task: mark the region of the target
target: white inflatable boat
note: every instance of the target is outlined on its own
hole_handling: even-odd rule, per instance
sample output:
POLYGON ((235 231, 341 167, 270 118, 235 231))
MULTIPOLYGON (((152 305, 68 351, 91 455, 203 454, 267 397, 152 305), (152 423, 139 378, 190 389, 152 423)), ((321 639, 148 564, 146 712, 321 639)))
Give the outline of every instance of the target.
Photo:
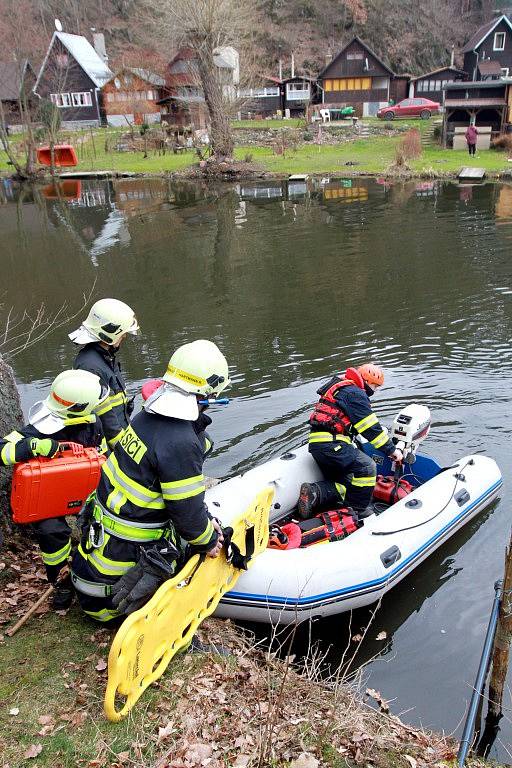
MULTIPOLYGON (((251 569, 240 577, 234 590, 225 594, 216 612, 218 616, 262 622, 291 623, 348 611, 375 602, 497 497, 502 484, 501 473, 494 459, 481 455, 465 456, 447 468, 442 468, 431 458, 413 453, 417 445, 405 442, 410 462, 404 465, 404 474, 414 487, 411 493, 394 504, 365 519, 362 527, 344 539, 296 549, 282 550, 268 549, 256 559, 251 569)), ((227 480, 208 490, 206 496, 209 509, 226 524, 245 507, 264 486, 271 486, 275 493, 270 523, 289 518, 296 506, 301 483, 323 479, 305 445, 244 473, 227 480)), ((366 444, 362 448, 375 458, 379 472, 384 475, 393 474, 389 460, 366 444)), ((393 425, 400 423, 400 414, 393 425)))

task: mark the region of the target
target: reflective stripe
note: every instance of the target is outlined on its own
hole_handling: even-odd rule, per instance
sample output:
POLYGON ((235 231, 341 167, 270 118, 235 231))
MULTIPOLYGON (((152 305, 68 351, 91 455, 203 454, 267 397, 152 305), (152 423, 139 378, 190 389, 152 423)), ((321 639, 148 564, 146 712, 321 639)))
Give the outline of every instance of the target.
POLYGON ((8 442, 2 449, 0 453, 0 460, 3 465, 8 466, 14 465, 16 462, 16 444, 13 442, 8 442))
POLYGON ((113 437, 108 440, 108 443, 111 448, 113 448, 119 440, 123 437, 125 430, 123 429, 113 437))
POLYGON ((42 551, 42 558, 45 565, 57 565, 65 561, 69 557, 71 550, 71 541, 69 540, 66 545, 59 550, 55 552, 49 553, 42 551))
POLYGON ((378 423, 378 419, 376 415, 372 413, 353 425, 356 430, 361 433, 377 423, 378 423))
POLYGON ((385 445, 389 438, 388 439, 388 434, 384 431, 382 431, 379 435, 370 441, 371 445, 372 445, 377 449, 378 449, 384 445, 385 445))
POLYGON ((83 579, 72 571, 71 574, 71 579, 76 590, 89 596, 98 597, 109 597, 111 593, 111 585, 101 584, 83 579))
POLYGON ((109 576, 122 576, 136 564, 135 562, 125 561, 114 561, 108 558, 103 554, 105 546, 110 538, 107 533, 104 543, 101 548, 86 554, 79 544, 78 550, 83 559, 87 561, 91 565, 101 574, 109 576))
POLYGON ((352 486, 357 487, 373 487, 376 482, 376 476, 370 477, 353 477, 350 482, 352 486))
POLYGON ((100 454, 101 455, 105 454, 109 451, 109 447, 105 437, 102 437, 102 439, 99 447, 98 450, 100 454))
POLYGON ((16 443, 25 437, 22 434, 16 431, 13 431, 3 438, 4 440, 12 443, 16 443))
POLYGON ((113 609, 102 609, 102 610, 95 612, 94 611, 84 610, 84 613, 94 619, 101 622, 106 622, 111 620, 120 616, 119 612, 113 609))
POLYGON ((335 483, 335 486, 338 493, 342 501, 343 500, 344 500, 346 493, 346 486, 340 483, 335 483))
POLYGON ((176 481, 161 483, 163 498, 168 501, 174 501, 192 497, 198 495, 206 490, 203 474, 176 481))
POLYGON ((112 409, 118 406, 122 405, 127 402, 126 394, 122 391, 109 396, 99 405, 95 412, 99 416, 103 415, 112 409))
POLYGON ((350 437, 346 435, 334 435, 329 432, 313 431, 315 432, 311 432, 308 439, 309 443, 314 443, 327 442, 338 441, 348 443, 350 444, 352 441, 350 437))
POLYGON ((143 486, 133 480, 121 470, 114 454, 111 454, 108 459, 104 464, 102 469, 116 490, 120 488, 129 500, 137 506, 154 509, 163 509, 165 505, 161 494, 147 489, 143 486))
POLYGON ((94 511, 94 519, 103 526, 104 531, 124 540, 134 542, 139 542, 154 541, 160 539, 164 535, 165 531, 161 523, 146 523, 121 519, 112 514, 97 500, 94 511))
POLYGON ((190 544, 197 545, 202 545, 207 543, 211 537, 213 533, 214 529, 213 524, 209 519, 207 527, 203 534, 194 539, 189 541, 190 544))

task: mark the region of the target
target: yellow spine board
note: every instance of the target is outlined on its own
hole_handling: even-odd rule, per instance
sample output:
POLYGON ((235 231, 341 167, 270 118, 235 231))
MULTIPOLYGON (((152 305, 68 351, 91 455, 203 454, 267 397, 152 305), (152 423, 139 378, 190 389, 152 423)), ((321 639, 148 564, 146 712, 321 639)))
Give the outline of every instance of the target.
MULTIPOLYGON (((105 694, 104 707, 107 718, 111 721, 117 722, 127 715, 148 686, 161 677, 174 655, 189 644, 200 623, 213 613, 224 593, 233 588, 241 572, 228 562, 223 551, 218 558, 207 558, 198 567, 199 555, 195 555, 176 576, 162 584, 150 601, 141 609, 128 616, 116 634, 109 653, 107 686, 105 694)), ((274 493, 271 488, 267 488, 258 494, 247 510, 232 523, 233 533, 232 541, 245 553, 246 531, 253 527, 255 546, 254 557, 266 549, 268 541, 269 513, 274 493)))

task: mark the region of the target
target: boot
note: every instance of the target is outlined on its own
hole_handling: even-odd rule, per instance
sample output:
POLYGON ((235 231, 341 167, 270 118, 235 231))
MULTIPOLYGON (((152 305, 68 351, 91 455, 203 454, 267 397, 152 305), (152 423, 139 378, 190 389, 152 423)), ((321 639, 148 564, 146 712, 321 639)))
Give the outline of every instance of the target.
POLYGON ((74 596, 74 589, 69 574, 63 580, 56 583, 52 597, 52 608, 57 611, 61 610, 65 610, 71 606, 74 596))
POLYGON ((314 507, 318 504, 319 498, 319 489, 317 483, 303 483, 301 486, 297 509, 299 517, 304 520, 311 518, 313 514, 314 507))
POLYGON ((361 520, 367 518, 373 514, 374 514, 374 509, 370 504, 369 506, 362 510, 353 510, 355 511, 357 515, 359 520, 361 520))

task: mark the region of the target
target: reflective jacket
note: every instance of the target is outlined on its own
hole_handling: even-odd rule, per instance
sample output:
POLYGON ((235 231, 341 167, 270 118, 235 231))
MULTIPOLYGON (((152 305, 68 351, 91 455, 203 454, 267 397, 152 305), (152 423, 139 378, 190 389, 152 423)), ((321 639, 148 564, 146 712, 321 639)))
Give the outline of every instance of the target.
POLYGON ((93 342, 83 347, 75 358, 73 367, 77 369, 86 370, 98 376, 103 384, 109 387, 111 393, 96 411, 101 420, 106 439, 111 449, 117 443, 129 423, 130 410, 127 401, 125 381, 121 372, 121 367, 115 356, 115 351, 104 349, 99 343, 93 342))
POLYGON ((309 443, 327 442, 333 440, 337 435, 344 436, 345 442, 351 442, 352 435, 359 434, 369 441, 373 447, 388 455, 394 452, 395 446, 389 438, 372 409, 369 398, 365 391, 354 383, 344 381, 342 387, 339 378, 335 377, 318 390, 321 394, 320 403, 325 400, 330 408, 336 409, 339 415, 329 423, 328 419, 322 423, 318 421, 318 403, 312 415, 310 421, 312 430, 309 437, 309 443))
POLYGON ((207 551, 216 543, 217 535, 204 501, 205 483, 203 472, 203 459, 208 446, 205 428, 212 421, 204 414, 195 422, 166 417, 141 411, 134 418, 104 464, 96 496, 97 501, 93 521, 87 540, 83 539, 78 551, 92 569, 103 576, 118 577, 127 571, 139 558, 139 547, 164 537, 176 540, 176 534, 200 551, 207 551))

